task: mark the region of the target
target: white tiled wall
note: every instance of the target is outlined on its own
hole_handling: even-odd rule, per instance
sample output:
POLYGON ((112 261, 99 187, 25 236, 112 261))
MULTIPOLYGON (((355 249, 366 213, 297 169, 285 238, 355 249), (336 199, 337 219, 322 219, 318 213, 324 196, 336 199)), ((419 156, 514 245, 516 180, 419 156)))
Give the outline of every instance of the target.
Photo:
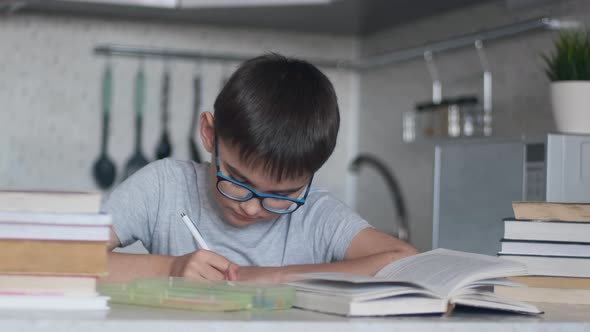
MULTIPOLYGON (((256 55, 270 51, 312 59, 352 59, 357 53, 357 41, 352 38, 257 31, 231 30, 211 27, 164 23, 51 16, 16 16, 0 16, 0 147, 0 188, 52 188, 90 190, 96 189, 91 173, 92 166, 99 153, 100 145, 101 120, 99 102, 101 77, 105 59, 92 53, 94 46, 99 43, 108 43, 247 55, 256 55)), ((197 72, 202 76, 203 96, 202 111, 210 111, 223 78, 227 77, 237 64, 206 61, 198 64, 186 61, 172 61, 172 74, 170 131, 174 158, 188 159, 188 137, 193 99, 192 94, 192 78, 197 72)), ((123 167, 133 151, 133 78, 138 67, 137 58, 113 58, 114 96, 109 153, 116 163, 119 176, 123 174, 123 167)), ((353 109, 352 98, 359 91, 353 91, 351 72, 325 69, 335 86, 339 99, 343 120, 337 150, 318 175, 316 184, 327 187, 342 199, 346 200, 346 164, 352 157, 348 142, 352 124, 348 120, 353 109)), ((143 150, 149 159, 153 159, 160 134, 159 85, 164 61, 156 59, 146 59, 145 64, 147 86, 143 150)))

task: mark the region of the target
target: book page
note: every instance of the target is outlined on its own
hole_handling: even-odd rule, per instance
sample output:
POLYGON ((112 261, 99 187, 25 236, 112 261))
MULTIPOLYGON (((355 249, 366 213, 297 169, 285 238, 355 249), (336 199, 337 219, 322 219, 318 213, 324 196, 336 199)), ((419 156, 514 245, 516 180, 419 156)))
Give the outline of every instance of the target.
POLYGON ((337 296, 354 302, 365 301, 389 297, 405 295, 420 295, 434 297, 438 297, 429 291, 407 285, 401 284, 367 283, 359 284, 353 284, 346 282, 342 282, 323 280, 306 280, 288 283, 288 285, 295 287, 297 291, 311 292, 331 296, 337 296))
POLYGON ((497 278, 522 274, 526 274, 526 267, 522 264, 489 256, 462 252, 444 249, 438 249, 399 260, 388 265, 378 272, 375 277, 393 281, 413 283, 434 291, 442 297, 448 298, 452 292, 468 285, 472 282, 484 279, 497 278))

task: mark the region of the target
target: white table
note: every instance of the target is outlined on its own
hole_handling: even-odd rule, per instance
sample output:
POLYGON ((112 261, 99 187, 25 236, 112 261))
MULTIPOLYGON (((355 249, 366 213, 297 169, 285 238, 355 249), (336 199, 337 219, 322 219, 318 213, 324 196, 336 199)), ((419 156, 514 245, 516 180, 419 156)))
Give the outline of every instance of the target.
POLYGON ((0 331, 61 331, 65 332, 122 331, 142 332, 163 331, 226 331, 230 332, 269 331, 289 332, 362 331, 378 332, 383 331, 470 331, 482 332, 489 331, 590 331, 590 305, 564 305, 536 304, 545 311, 545 315, 527 316, 464 309, 456 311, 451 317, 431 316, 383 317, 365 318, 349 318, 294 309, 285 311, 263 312, 207 313, 112 304, 110 311, 104 312, 58 312, 4 311, 0 312, 0 331))

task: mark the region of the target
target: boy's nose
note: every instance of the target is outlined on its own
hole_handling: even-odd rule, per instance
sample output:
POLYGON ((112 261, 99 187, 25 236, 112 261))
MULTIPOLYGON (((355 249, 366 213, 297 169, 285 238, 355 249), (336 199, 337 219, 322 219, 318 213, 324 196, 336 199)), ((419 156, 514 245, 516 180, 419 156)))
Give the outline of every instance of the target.
POLYGON ((243 202, 240 203, 240 207, 244 212, 244 213, 250 217, 256 216, 259 212, 261 208, 262 209, 260 200, 255 198, 254 198, 247 201, 243 202))

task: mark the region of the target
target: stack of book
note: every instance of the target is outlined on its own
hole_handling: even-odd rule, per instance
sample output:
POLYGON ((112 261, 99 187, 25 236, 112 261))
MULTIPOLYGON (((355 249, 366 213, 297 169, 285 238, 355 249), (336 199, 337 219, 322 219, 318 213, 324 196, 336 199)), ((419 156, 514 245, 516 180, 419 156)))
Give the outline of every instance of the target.
POLYGON ((530 276, 514 277, 513 280, 529 286, 525 288, 501 287, 494 288, 497 293, 519 300, 541 302, 583 304, 590 304, 590 203, 518 202, 513 203, 514 218, 504 219, 504 238, 501 244, 501 250, 498 257, 520 262, 526 264, 530 276))
POLYGON ((106 246, 109 239, 111 219, 109 215, 99 213, 101 195, 96 193, 21 191, 0 191, 0 309, 104 310, 108 308, 107 302, 108 298, 99 296, 96 291, 97 278, 106 274, 106 246))

